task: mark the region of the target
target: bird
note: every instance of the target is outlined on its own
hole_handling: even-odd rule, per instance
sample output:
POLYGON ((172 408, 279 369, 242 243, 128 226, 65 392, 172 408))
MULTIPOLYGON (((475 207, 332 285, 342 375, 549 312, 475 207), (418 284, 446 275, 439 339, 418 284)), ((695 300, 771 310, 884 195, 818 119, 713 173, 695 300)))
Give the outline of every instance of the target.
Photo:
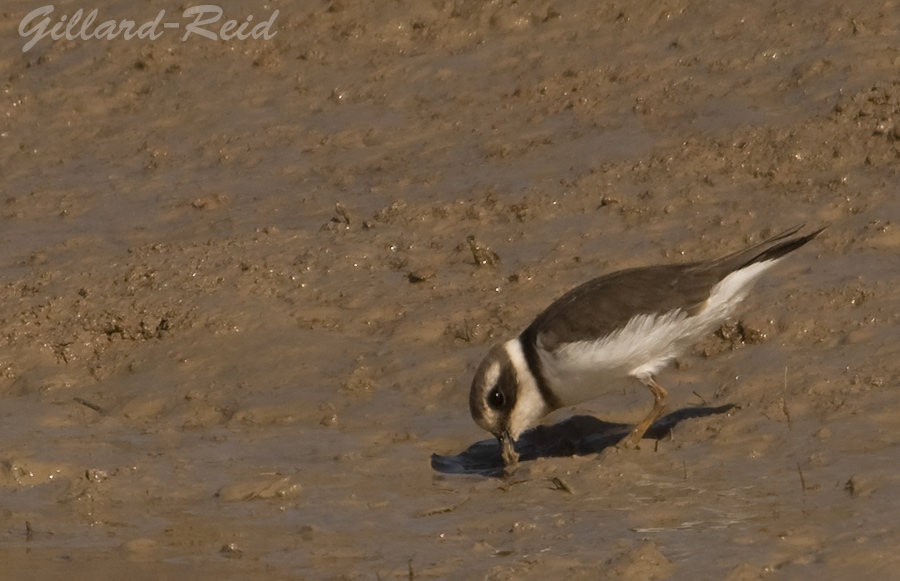
POLYGON ((637 448, 647 429, 662 415, 669 393, 654 377, 693 344, 716 328, 732 314, 760 276, 786 256, 816 237, 824 228, 799 236, 803 223, 745 249, 717 259, 633 268, 602 275, 570 290, 547 307, 518 336, 490 349, 476 370, 470 390, 469 407, 475 423, 498 438, 504 463, 509 469, 519 462, 515 444, 521 434, 554 410, 588 401, 637 381, 647 387, 655 399, 651 410, 620 443, 620 447, 637 448))

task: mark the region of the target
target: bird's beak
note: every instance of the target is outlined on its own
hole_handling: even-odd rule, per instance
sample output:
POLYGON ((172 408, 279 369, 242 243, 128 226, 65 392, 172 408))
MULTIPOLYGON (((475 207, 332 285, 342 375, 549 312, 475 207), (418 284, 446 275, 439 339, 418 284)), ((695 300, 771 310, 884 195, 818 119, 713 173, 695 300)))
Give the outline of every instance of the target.
POLYGON ((506 466, 511 467, 515 466, 518 462, 519 456, 515 450, 514 441, 507 430, 497 436, 501 446, 502 457, 506 466))

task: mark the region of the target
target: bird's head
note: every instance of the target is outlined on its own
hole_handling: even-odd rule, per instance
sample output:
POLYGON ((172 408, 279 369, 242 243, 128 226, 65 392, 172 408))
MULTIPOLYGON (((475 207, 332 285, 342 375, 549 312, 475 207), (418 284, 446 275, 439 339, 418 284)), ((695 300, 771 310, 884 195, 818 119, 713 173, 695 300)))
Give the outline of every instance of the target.
POLYGON ((514 340, 492 348, 477 369, 472 384, 469 401, 471 415, 478 425, 495 436, 500 442, 504 462, 508 465, 516 464, 518 457, 513 444, 523 432, 534 425, 538 419, 550 411, 539 392, 534 378, 526 364, 518 340, 514 340))

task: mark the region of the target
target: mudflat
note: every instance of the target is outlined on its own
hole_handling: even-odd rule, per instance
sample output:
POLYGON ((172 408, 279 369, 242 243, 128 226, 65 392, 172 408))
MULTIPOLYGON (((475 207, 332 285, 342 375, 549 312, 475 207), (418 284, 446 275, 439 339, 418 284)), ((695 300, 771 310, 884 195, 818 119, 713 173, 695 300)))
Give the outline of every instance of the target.
POLYGON ((184 5, 130 5, 103 0, 90 6, 56 5, 49 23, 97 8, 96 23, 164 19, 182 26, 152 38, 42 38, 25 51, 19 24, 37 5, 7 2, 0 24, 0 160, 0 553, 4 579, 599 579, 861 579, 893 577, 900 566, 896 500, 900 494, 900 343, 900 67, 900 11, 872 3, 585 2, 220 2, 224 17, 257 25, 273 17, 270 38, 184 39, 184 5), (452 462, 463 454, 489 454, 493 442, 469 418, 467 395, 473 371, 490 346, 515 335, 553 299, 585 280, 620 268, 714 258, 800 223, 828 230, 768 272, 731 320, 658 378, 669 389, 671 420, 637 451, 614 451, 601 432, 640 420, 651 404, 643 386, 550 416, 540 434, 557 434, 562 444, 538 450, 508 479, 452 462))

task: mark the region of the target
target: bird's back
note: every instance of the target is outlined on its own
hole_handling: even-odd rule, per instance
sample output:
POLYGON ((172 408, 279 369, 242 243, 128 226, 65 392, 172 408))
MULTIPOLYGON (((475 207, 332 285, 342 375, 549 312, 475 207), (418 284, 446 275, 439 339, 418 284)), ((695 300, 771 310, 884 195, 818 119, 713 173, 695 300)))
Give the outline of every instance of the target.
POLYGON ((736 280, 751 284, 765 268, 749 268, 766 262, 770 267, 780 258, 803 245, 819 233, 821 229, 802 237, 792 237, 803 226, 798 226, 746 249, 712 261, 644 267, 618 271, 591 280, 573 289, 555 301, 533 321, 523 334, 523 339, 539 339, 544 348, 551 351, 565 343, 594 340, 622 328, 635 317, 642 315, 660 315, 678 310, 689 316, 697 315, 706 305, 716 287, 732 274, 748 269, 747 281, 736 280))

